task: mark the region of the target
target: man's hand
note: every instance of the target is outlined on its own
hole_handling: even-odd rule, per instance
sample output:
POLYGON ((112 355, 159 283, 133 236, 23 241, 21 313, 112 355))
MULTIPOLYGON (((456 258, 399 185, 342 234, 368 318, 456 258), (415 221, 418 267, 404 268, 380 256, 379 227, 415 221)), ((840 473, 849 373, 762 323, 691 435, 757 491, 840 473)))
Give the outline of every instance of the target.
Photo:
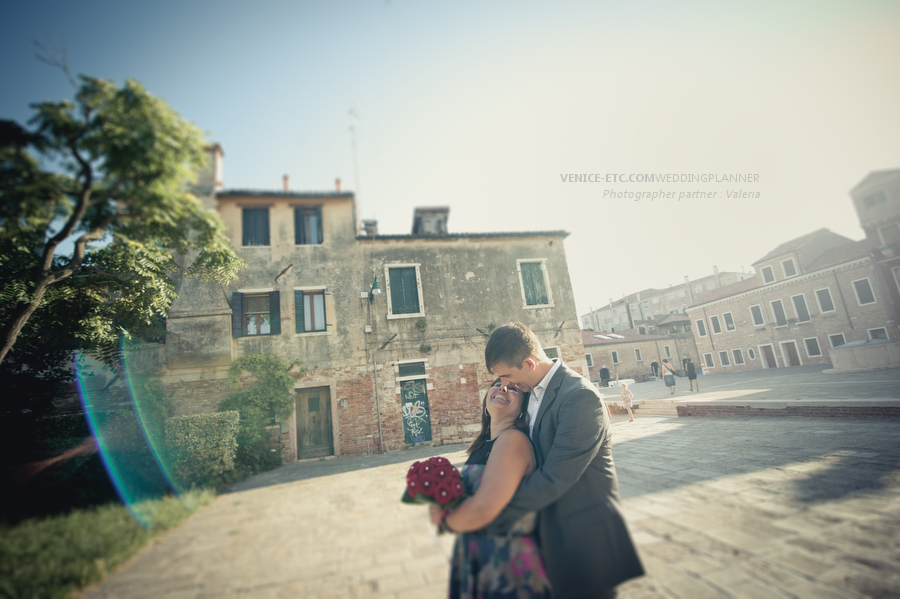
POLYGON ((442 515, 444 510, 437 506, 431 505, 429 508, 429 516, 432 524, 436 526, 440 526, 442 515))

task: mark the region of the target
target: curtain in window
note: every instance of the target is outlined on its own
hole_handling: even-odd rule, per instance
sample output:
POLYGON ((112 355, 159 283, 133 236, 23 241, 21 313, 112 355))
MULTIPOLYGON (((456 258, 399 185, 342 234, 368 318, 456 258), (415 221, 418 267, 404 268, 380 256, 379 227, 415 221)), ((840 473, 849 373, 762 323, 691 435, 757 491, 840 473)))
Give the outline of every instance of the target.
POLYGON ((323 239, 322 232, 321 207, 316 207, 312 208, 295 208, 295 242, 298 245, 315 244, 321 244, 323 239))
POLYGON ((319 331, 324 331, 326 328, 325 318, 324 293, 307 293, 303 295, 304 309, 304 327, 306 332, 319 331))
POLYGON ((548 301, 543 273, 540 263, 521 263, 521 269, 523 286, 526 300, 526 305, 541 305, 548 304, 548 301))
POLYGON ((389 268, 392 314, 415 314, 420 312, 417 281, 415 267, 407 268, 389 268))
POLYGON ((242 245, 247 246, 266 246, 270 245, 269 230, 269 219, 268 208, 255 209, 244 208, 242 221, 243 229, 243 236, 242 245))

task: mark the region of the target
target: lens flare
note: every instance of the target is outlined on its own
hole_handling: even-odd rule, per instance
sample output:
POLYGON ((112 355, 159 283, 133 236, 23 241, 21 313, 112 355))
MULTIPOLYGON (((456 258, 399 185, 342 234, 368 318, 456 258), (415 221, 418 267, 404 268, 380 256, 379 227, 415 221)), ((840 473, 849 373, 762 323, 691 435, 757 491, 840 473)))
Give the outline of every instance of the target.
POLYGON ((74 376, 85 416, 94 439, 102 462, 121 500, 136 520, 145 528, 153 524, 153 513, 143 501, 165 495, 171 487, 151 439, 155 437, 157 442, 161 442, 161 434, 157 434, 162 425, 148 416, 149 426, 145 426, 135 395, 131 389, 131 384, 119 385, 114 384, 120 376, 114 370, 85 354, 77 352, 74 358, 74 376))

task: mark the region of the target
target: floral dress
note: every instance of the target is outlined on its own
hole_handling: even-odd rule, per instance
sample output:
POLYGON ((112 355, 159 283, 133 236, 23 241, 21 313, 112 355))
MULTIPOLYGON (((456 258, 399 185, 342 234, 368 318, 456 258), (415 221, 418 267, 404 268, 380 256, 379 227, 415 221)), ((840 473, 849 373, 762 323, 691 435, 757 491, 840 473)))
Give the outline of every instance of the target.
MULTIPOLYGON (((451 566, 449 599, 519 599, 552 598, 553 594, 534 535, 537 512, 530 512, 517 521, 506 536, 491 536, 475 532, 459 534, 454 545, 451 566)), ((466 464, 459 470, 467 495, 473 495, 480 484, 492 441, 488 441, 483 448, 472 454, 466 464)))

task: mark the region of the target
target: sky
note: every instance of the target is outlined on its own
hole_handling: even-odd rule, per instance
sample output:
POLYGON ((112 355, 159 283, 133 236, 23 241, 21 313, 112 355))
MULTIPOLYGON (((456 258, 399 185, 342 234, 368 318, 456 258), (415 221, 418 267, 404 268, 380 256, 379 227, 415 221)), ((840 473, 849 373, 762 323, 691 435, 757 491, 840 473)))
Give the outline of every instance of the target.
POLYGON ((0 118, 26 122, 33 102, 71 98, 74 91, 61 72, 36 60, 33 41, 65 49, 71 71, 114 81, 137 80, 202 129, 225 150, 225 188, 280 190, 286 173, 294 191, 334 190, 335 177, 356 194, 361 218, 378 219, 381 234, 409 234, 415 206, 450 206, 450 233, 562 230, 578 315, 645 288, 663 288, 719 271, 750 271, 752 263, 783 242, 824 227, 855 240, 863 237, 848 192, 871 171, 900 167, 900 3, 893 1, 601 2, 346 2, 159 0, 153 2, 0 0, 0 118), (712 180, 681 182, 682 175, 712 175, 712 180), (644 175, 669 175, 661 182, 637 182, 644 175), (725 183, 722 176, 744 175, 746 182, 725 183))

